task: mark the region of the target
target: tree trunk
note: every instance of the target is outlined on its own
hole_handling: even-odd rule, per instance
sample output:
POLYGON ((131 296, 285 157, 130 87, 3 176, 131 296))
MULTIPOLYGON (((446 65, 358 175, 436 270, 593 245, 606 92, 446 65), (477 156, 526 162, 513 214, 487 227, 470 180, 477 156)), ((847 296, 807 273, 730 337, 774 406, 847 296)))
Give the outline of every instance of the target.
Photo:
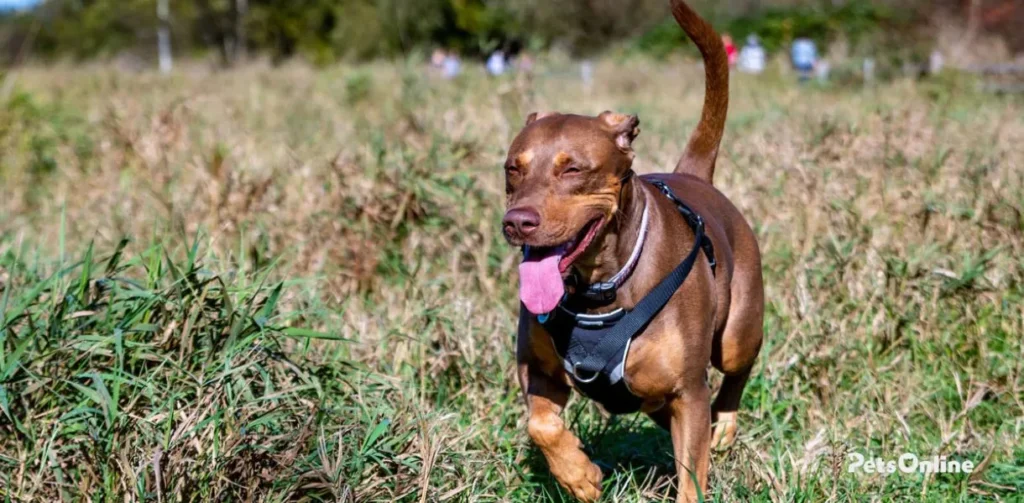
POLYGON ((235 0, 234 36, 236 48, 235 49, 235 60, 244 62, 247 58, 247 42, 245 25, 248 9, 248 0, 235 0))
POLYGON ((169 73, 172 69, 173 65, 171 48, 170 27, 170 17, 168 0, 158 0, 157 5, 157 15, 159 22, 157 35, 159 64, 160 71, 165 74, 169 73))

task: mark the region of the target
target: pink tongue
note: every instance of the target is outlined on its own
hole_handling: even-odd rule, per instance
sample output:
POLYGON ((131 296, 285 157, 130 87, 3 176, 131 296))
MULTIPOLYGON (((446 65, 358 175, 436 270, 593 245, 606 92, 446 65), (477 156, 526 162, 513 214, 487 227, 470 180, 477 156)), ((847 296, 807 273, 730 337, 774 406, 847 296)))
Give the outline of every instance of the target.
POLYGON ((562 252, 556 252, 547 256, 534 258, 530 257, 524 259, 519 267, 520 277, 520 297, 526 308, 532 313, 538 315, 552 312, 564 294, 564 286, 559 266, 562 256, 562 252))

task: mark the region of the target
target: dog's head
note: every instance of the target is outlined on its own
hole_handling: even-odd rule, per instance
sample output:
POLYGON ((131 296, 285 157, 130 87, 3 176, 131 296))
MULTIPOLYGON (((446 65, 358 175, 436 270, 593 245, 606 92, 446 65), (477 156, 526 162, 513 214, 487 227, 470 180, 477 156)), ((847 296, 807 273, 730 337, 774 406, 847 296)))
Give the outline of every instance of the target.
MULTIPOLYGON (((595 117, 554 113, 530 114, 525 127, 513 141, 505 163, 507 210, 503 220, 503 233, 511 245, 530 247, 521 269, 521 281, 530 281, 533 274, 539 274, 536 285, 523 283, 520 288, 552 290, 555 274, 559 283, 570 266, 602 232, 618 208, 623 179, 630 170, 634 156, 632 142, 639 132, 639 121, 636 116, 604 112, 595 117)), ((533 306, 523 297, 532 312, 549 306, 554 295, 550 293, 533 306)))

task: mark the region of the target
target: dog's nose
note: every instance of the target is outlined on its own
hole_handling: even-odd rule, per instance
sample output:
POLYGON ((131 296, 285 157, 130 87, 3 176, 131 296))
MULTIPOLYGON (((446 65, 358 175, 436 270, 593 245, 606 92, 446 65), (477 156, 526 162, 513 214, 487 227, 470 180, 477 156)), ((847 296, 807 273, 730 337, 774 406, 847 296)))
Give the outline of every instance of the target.
POLYGON ((535 209, 528 208, 514 208, 506 212, 503 221, 503 228, 507 236, 523 239, 529 237, 538 227, 540 223, 540 215, 535 209))

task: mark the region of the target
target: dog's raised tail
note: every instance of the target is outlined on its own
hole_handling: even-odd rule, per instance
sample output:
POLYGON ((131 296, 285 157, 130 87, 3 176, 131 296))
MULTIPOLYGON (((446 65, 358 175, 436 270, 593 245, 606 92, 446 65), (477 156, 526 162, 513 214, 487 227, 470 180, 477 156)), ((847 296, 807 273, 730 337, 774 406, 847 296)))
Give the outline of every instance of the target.
POLYGON ((705 70, 705 97, 700 121, 690 138, 683 154, 673 172, 691 174, 712 184, 714 171, 720 143, 722 139, 728 106, 729 94, 729 65, 723 42, 714 28, 682 0, 670 0, 672 12, 679 25, 695 43, 703 57, 705 70))

